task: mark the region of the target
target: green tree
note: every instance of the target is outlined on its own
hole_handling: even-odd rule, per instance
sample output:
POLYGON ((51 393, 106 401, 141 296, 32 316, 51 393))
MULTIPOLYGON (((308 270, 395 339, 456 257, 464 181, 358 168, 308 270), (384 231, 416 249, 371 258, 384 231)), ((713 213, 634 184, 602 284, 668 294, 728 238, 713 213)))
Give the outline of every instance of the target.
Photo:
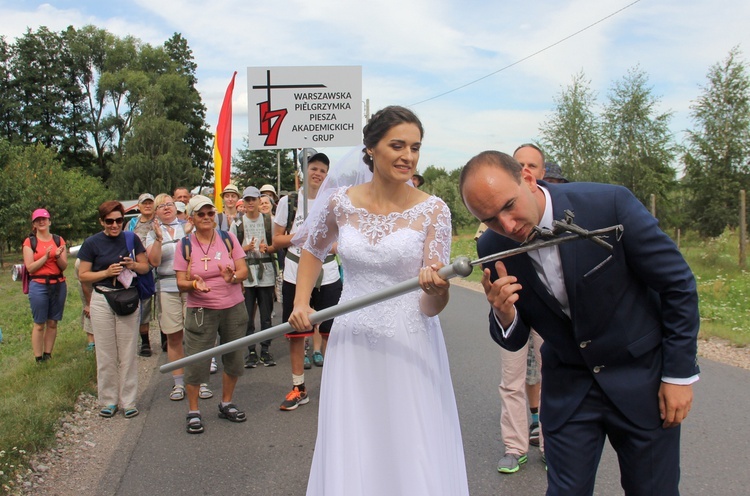
POLYGON ((116 135, 106 109, 111 101, 107 92, 99 89, 99 79, 102 74, 119 70, 129 62, 128 58, 122 55, 126 44, 105 30, 89 25, 77 30, 71 26, 64 31, 63 35, 69 49, 75 76, 87 103, 90 142, 93 148, 93 162, 87 171, 89 174, 106 179, 108 172, 107 164, 112 156, 112 140, 116 135))
POLYGON ((422 187, 423 190, 442 199, 450 209, 451 213, 451 225, 453 234, 457 234, 460 227, 471 226, 476 225, 477 221, 469 212, 464 205, 458 189, 458 180, 460 173, 460 169, 455 169, 449 173, 442 168, 430 165, 422 174, 425 179, 425 183, 422 187))
POLYGON ((22 141, 26 143, 41 143, 57 152, 68 167, 79 166, 79 160, 86 160, 89 148, 87 141, 88 127, 86 118, 87 110, 85 99, 76 81, 71 55, 62 35, 49 31, 46 27, 41 27, 35 32, 29 30, 16 41, 13 65, 13 77, 20 105, 20 115, 19 130, 22 141))
POLYGON ((727 226, 737 226, 739 217, 734 214, 739 209, 738 190, 750 188, 750 78, 738 47, 734 47, 725 60, 712 66, 707 73, 708 82, 701 95, 691 106, 691 115, 696 128, 688 131, 687 149, 682 158, 685 168, 685 183, 689 193, 688 209, 695 228, 704 236, 719 236, 727 226))
POLYGON ((281 190, 293 191, 295 187, 295 178, 296 168, 291 150, 278 150, 250 150, 248 137, 243 138, 244 148, 237 150, 237 155, 232 157, 232 165, 234 181, 242 188, 249 186, 259 187, 265 184, 277 185, 278 158, 280 158, 280 178, 281 190))
POLYGON ((421 174, 425 180, 425 187, 429 188, 430 185, 440 179, 448 176, 448 172, 444 168, 431 165, 424 170, 425 171, 421 174))
POLYGON ((654 194, 662 201, 667 201, 669 191, 675 188, 675 171, 671 164, 675 157, 676 151, 669 125, 671 112, 658 113, 659 100, 648 85, 647 75, 641 70, 635 67, 622 80, 615 82, 604 110, 604 130, 609 160, 610 177, 612 182, 623 185, 630 189, 644 205, 650 205, 650 194, 654 194))
POLYGON ((98 179, 86 175, 75 169, 68 170, 64 168, 54 152, 40 143, 33 145, 10 145, 6 140, 0 140, 0 194, 5 199, 0 205, 0 249, 19 249, 23 240, 31 229, 30 214, 36 208, 47 208, 52 215, 53 231, 71 241, 80 240, 96 231, 97 206, 105 199, 107 193, 98 179))
POLYGON ((583 72, 574 75, 570 85, 561 91, 560 95, 555 98, 555 109, 552 115, 540 126, 541 138, 540 144, 549 162, 553 160, 560 165, 568 179, 576 181, 608 182, 609 178, 604 149, 601 120, 596 113, 596 94, 590 89, 590 80, 586 79, 583 72))
POLYGON ((17 86, 13 77, 13 47, 6 40, 4 36, 0 36, 0 137, 3 137, 10 141, 18 140, 19 136, 18 124, 20 123, 20 104, 17 92, 17 86))
POLYGON ((148 192, 154 194, 173 191, 177 185, 197 184, 201 172, 191 164, 188 145, 184 142, 185 128, 184 124, 168 119, 163 103, 164 97, 157 87, 153 87, 142 103, 143 110, 135 118, 132 131, 125 139, 123 153, 115 158, 112 163, 111 173, 108 184, 122 199, 135 198, 141 193, 148 192))
POLYGON ((206 108, 196 88, 197 80, 196 75, 197 65, 187 42, 179 33, 175 33, 171 38, 164 43, 164 49, 174 64, 176 73, 181 76, 187 92, 186 102, 182 105, 177 105, 172 102, 168 107, 168 118, 184 123, 187 128, 185 140, 190 149, 190 155, 194 166, 201 169, 207 168, 211 161, 211 145, 212 135, 209 130, 206 121, 206 108))

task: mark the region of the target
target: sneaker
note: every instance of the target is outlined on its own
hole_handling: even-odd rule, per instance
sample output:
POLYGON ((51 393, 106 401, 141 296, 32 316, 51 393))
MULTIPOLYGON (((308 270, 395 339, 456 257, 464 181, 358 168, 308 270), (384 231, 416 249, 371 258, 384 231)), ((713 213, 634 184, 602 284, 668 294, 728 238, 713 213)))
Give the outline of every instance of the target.
POLYGON ((538 422, 533 422, 530 426, 529 444, 533 446, 539 446, 540 442, 540 427, 538 422))
POLYGON ((138 355, 142 357, 151 357, 152 353, 151 348, 149 343, 143 343, 140 348, 138 355))
POLYGON ((516 455, 507 453, 499 460, 497 470, 501 473, 509 474, 517 472, 520 468, 520 465, 527 462, 527 455, 516 455))
POLYGON ((317 351, 315 352, 314 352, 312 356, 312 360, 315 366, 318 367, 322 367, 324 364, 324 358, 321 352, 317 351))
POLYGON ((280 410, 289 411, 294 410, 300 405, 305 404, 309 402, 309 398, 305 389, 302 389, 298 386, 294 386, 292 390, 288 393, 284 401, 280 406, 280 410))
POLYGON ((310 359, 306 354, 304 357, 304 369, 311 369, 312 367, 312 363, 310 359))
POLYGON ((95 350, 95 343, 93 342, 91 342, 87 344, 86 349, 87 352, 94 352, 95 350))
POLYGON ((260 362, 264 364, 263 365, 267 367, 276 365, 276 362, 274 360, 272 355, 267 351, 261 351, 260 362))
POLYGON ((216 373, 218 369, 218 365, 215 357, 213 357, 211 361, 210 368, 210 374, 214 374, 216 373))
POLYGON ((244 367, 247 368, 256 368, 259 360, 256 352, 252 350, 252 353, 251 351, 246 359, 244 367))

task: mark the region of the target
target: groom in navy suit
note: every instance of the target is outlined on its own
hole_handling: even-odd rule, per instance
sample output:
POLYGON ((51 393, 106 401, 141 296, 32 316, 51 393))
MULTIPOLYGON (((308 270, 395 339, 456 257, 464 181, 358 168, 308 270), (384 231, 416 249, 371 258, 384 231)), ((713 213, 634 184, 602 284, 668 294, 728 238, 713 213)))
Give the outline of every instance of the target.
POLYGON ((482 283, 490 305, 490 337, 512 352, 527 342, 530 328, 538 329, 543 338, 541 423, 544 431, 548 469, 548 495, 593 495, 595 477, 605 438, 609 439, 619 458, 622 485, 627 495, 678 495, 680 424, 689 412, 693 400, 692 383, 698 380, 697 337, 699 326, 698 301, 694 276, 674 243, 658 226, 656 220, 625 187, 590 183, 550 184, 533 179, 510 155, 488 150, 471 159, 462 170, 459 187, 468 210, 490 228, 478 241, 479 257, 520 246, 536 226, 552 228, 552 221, 562 219, 566 209, 575 213, 574 222, 589 231, 620 224, 624 227, 621 237, 611 235, 605 240, 614 246, 612 252, 585 239, 518 255, 485 266, 482 283))

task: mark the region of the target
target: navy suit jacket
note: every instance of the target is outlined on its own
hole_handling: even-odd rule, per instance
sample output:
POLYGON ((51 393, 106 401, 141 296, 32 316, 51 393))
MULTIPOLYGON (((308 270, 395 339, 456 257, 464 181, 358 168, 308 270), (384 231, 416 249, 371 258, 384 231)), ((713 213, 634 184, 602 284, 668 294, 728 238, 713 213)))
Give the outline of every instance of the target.
MULTIPOLYGON (((513 352, 526 344, 531 326, 545 339, 542 349, 543 392, 540 412, 545 429, 555 431, 571 416, 595 381, 619 410, 636 425, 650 430, 661 425, 658 408, 658 392, 662 377, 689 378, 699 373, 696 355, 699 324, 698 300, 694 276, 675 244, 658 226, 657 221, 627 189, 619 186, 590 183, 549 184, 539 181, 550 192, 554 219, 563 219, 565 209, 574 211, 576 224, 590 230, 621 224, 624 230, 620 241, 612 234, 607 241, 615 246, 612 253, 589 240, 577 240, 558 245, 571 316, 567 316, 539 279, 527 253, 503 259, 509 275, 516 276, 522 287, 516 307, 520 319, 506 340, 490 311, 490 333, 495 342, 513 352)), ((488 229, 478 240, 479 257, 517 247, 517 243, 488 229)), ((493 282, 497 277, 493 262, 484 266, 491 269, 493 282)))

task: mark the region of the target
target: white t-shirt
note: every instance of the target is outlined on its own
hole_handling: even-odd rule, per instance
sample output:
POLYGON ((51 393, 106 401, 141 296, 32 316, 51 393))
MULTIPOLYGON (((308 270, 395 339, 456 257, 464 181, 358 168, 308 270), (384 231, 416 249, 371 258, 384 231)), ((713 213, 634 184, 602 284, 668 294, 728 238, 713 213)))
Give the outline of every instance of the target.
MULTIPOLYGON (((339 275, 338 262, 334 260, 322 265, 323 277, 321 284, 326 285, 336 282, 340 277, 339 275)), ((290 197, 284 196, 278 202, 274 223, 280 226, 286 227, 289 213, 288 202, 290 197)), ((287 257, 284 263, 284 280, 296 285, 298 263, 287 257)), ((303 191, 299 189, 296 215, 289 234, 294 234, 304 221, 302 204, 303 198, 303 191)), ((292 245, 287 248, 288 252, 300 257, 302 249, 299 247, 292 245)), ((312 207, 315 199, 307 199, 307 209, 309 212, 312 207)))
MULTIPOLYGON (((166 226, 161 225, 162 237, 162 251, 161 262, 159 266, 155 268, 156 272, 157 290, 171 293, 175 293, 179 292, 173 266, 177 242, 185 236, 183 225, 176 220, 172 226, 174 233, 171 237, 166 226)), ((144 244, 147 250, 155 241, 155 234, 152 229, 148 234, 144 244)))
MULTIPOLYGON (((242 282, 245 287, 270 287, 275 285, 275 276, 274 267, 272 261, 262 263, 263 266, 262 277, 258 277, 260 265, 257 263, 253 263, 254 259, 265 258, 270 258, 271 254, 263 254, 258 251, 261 242, 268 244, 264 224, 263 216, 261 213, 255 220, 251 219, 245 215, 241 216, 244 232, 244 239, 240 240, 243 246, 250 244, 251 240, 255 238, 255 251, 246 252, 246 260, 248 265, 249 277, 242 282)), ((230 230, 236 235, 237 233, 237 224, 233 223, 230 230)))

